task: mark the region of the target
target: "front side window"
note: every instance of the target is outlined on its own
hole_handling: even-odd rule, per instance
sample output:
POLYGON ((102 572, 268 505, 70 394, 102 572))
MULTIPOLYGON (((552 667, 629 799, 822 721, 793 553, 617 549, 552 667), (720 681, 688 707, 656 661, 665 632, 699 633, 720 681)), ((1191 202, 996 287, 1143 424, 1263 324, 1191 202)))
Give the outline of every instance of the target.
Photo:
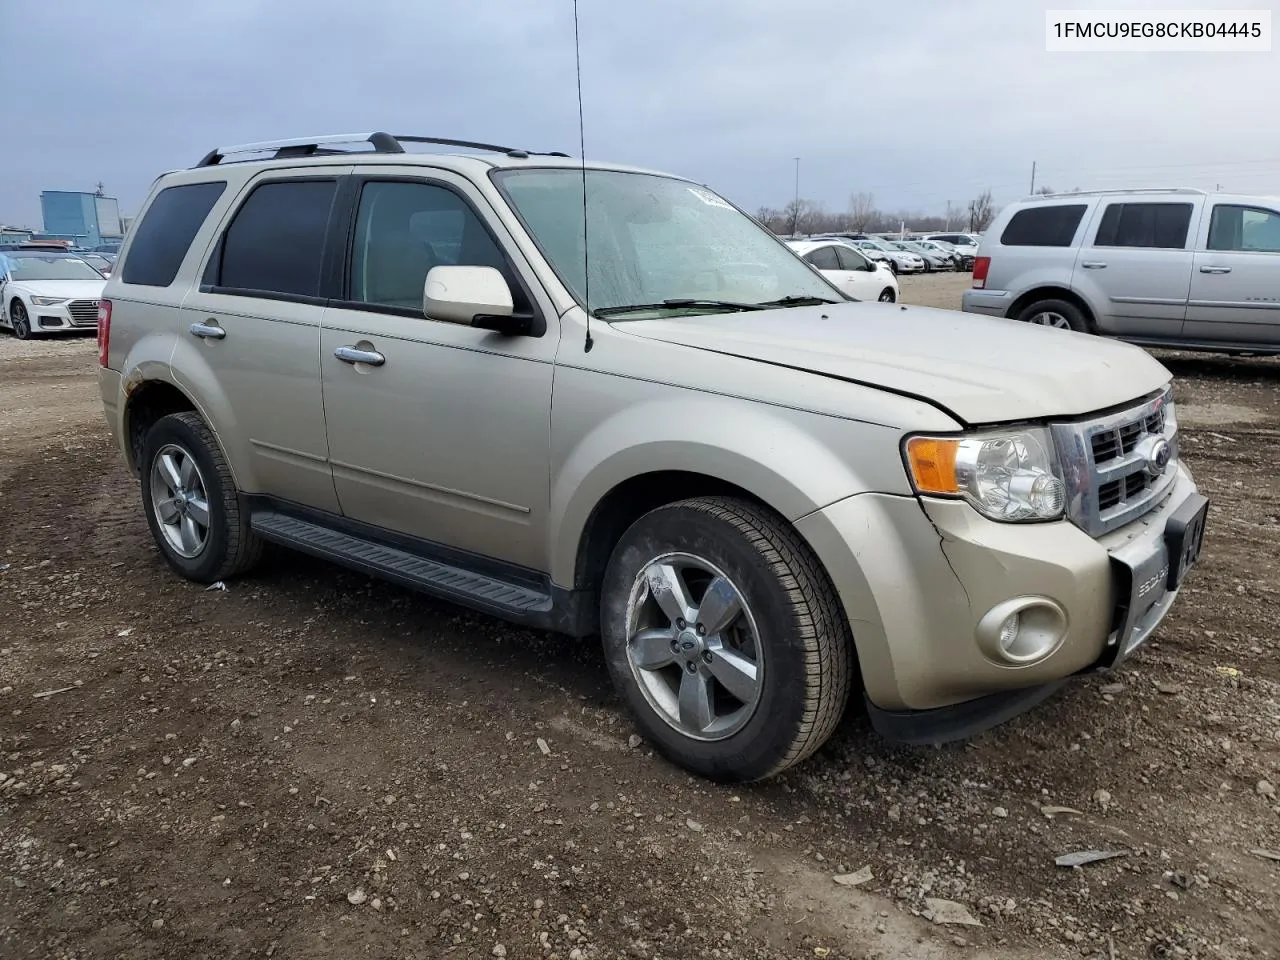
POLYGON ((844 297, 807 266, 777 238, 716 194, 690 182, 659 175, 600 170, 586 170, 586 227, 584 240, 584 171, 573 168, 529 168, 495 171, 491 176, 555 271, 579 303, 591 311, 606 310, 619 315, 644 305, 665 313, 709 312, 706 300, 727 304, 760 304, 787 296, 837 302, 844 297), (691 305, 667 307, 666 300, 702 301, 691 305))
POLYGON ((1263 208, 1220 204, 1213 208, 1208 241, 1208 249, 1222 251, 1280 253, 1280 213, 1263 208))
POLYGON ((369 181, 362 187, 348 281, 350 301, 399 308, 421 315, 426 274, 433 266, 490 266, 502 271, 512 289, 517 310, 521 307, 521 292, 499 248, 474 211, 459 195, 444 187, 421 182, 369 181))
POLYGON ((141 220, 133 229, 133 237, 120 279, 126 284, 166 287, 172 284, 191 243, 213 207, 226 188, 226 181, 219 181, 168 186, 157 194, 141 220))
POLYGON ((317 179, 296 181, 268 181, 257 186, 236 213, 224 236, 216 286, 227 290, 248 291, 303 297, 317 297, 320 292, 321 265, 327 227, 337 187, 337 180, 317 179))
POLYGON ((835 248, 840 268, 847 271, 866 271, 872 269, 868 260, 859 252, 848 246, 840 246, 835 248))
POLYGON ((1095 238, 1095 246, 1181 249, 1185 247, 1194 205, 1187 203, 1109 203, 1105 210, 1095 238))
POLYGON ((1001 244, 1007 246, 1067 247, 1071 245, 1076 231, 1087 208, 1087 204, 1069 204, 1038 205, 1020 210, 1010 219, 1001 236, 1001 244))

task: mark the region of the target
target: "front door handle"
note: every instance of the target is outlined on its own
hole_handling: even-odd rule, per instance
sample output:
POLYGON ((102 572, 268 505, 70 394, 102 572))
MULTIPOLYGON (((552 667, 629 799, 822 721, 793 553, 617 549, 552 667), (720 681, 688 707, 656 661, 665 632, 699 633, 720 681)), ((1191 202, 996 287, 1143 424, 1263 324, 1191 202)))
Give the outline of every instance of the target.
POLYGON ((1082 261, 1081 266, 1085 269, 1104 269, 1108 265, 1104 262, 1096 261, 1082 261))
POLYGON ((194 336, 204 339, 209 339, 220 340, 226 337, 226 331, 218 325, 216 321, 212 319, 191 324, 188 331, 194 336))
POLYGON ((373 366, 382 366, 385 362, 385 355, 373 350, 364 350, 351 346, 341 346, 334 349, 334 357, 351 364, 361 363, 373 366))
POLYGON ((1200 272, 1208 274, 1226 274, 1231 272, 1231 267, 1227 266, 1205 265, 1201 265, 1199 268, 1200 272))

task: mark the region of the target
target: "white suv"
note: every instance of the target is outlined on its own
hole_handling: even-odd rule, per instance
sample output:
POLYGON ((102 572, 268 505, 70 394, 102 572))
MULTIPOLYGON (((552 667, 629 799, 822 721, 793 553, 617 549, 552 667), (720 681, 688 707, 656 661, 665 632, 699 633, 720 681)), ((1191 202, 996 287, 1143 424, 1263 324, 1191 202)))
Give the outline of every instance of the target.
POLYGON ((1280 353, 1280 198, 1214 194, 1186 188, 1088 193, 1029 198, 1006 207, 988 230, 975 265, 972 288, 964 293, 963 310, 1055 327, 1110 335, 1139 344, 1238 353, 1280 353))

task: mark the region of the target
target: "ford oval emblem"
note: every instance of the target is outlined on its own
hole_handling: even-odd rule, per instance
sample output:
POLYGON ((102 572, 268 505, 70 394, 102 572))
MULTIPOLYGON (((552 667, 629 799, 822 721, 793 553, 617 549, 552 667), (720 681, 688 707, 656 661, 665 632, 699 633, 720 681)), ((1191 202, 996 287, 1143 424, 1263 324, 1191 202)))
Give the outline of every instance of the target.
POLYGON ((1153 477, 1158 477, 1162 475, 1172 459, 1172 449, 1167 440, 1160 438, 1147 451, 1146 471, 1153 477))

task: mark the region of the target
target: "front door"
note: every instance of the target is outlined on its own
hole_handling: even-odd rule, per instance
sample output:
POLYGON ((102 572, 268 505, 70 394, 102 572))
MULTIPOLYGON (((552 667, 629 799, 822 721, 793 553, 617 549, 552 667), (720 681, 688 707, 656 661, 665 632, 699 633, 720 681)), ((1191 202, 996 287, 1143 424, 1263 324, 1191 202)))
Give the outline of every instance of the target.
POLYGON ((1098 327, 1104 333, 1153 340, 1177 338, 1182 331, 1191 276, 1193 255, 1189 241, 1200 218, 1202 199, 1198 197, 1169 201, 1100 203, 1077 254, 1072 277, 1072 286, 1099 308, 1098 327))
POLYGON ((558 321, 526 264, 504 253, 516 247, 480 195, 465 179, 442 169, 425 178, 421 166, 353 179, 357 197, 342 300, 326 310, 319 349, 333 478, 342 510, 348 518, 480 555, 500 558, 541 572, 547 571, 545 527, 549 501, 549 424, 558 321), (424 318, 422 307, 424 280, 431 266, 455 264, 497 266, 512 287, 516 309, 535 313, 536 336, 513 337, 424 318), (382 362, 352 362, 345 347, 378 355, 382 362))
POLYGON ((297 176, 297 171, 273 170, 269 176, 251 182, 209 253, 201 283, 184 301, 173 369, 177 380, 197 401, 224 444, 242 490, 334 512, 338 507, 329 465, 320 376, 320 323, 324 302, 322 263, 341 170, 297 176))
POLYGON ((1208 223, 1201 231, 1202 241, 1197 245, 1185 334, 1188 339, 1236 344, 1280 345, 1280 212, 1259 206, 1235 204, 1215 204, 1208 223))
POLYGON ((869 301, 877 300, 888 284, 875 264, 853 248, 843 245, 834 247, 840 269, 832 278, 839 278, 838 285, 848 294, 858 300, 869 301))

